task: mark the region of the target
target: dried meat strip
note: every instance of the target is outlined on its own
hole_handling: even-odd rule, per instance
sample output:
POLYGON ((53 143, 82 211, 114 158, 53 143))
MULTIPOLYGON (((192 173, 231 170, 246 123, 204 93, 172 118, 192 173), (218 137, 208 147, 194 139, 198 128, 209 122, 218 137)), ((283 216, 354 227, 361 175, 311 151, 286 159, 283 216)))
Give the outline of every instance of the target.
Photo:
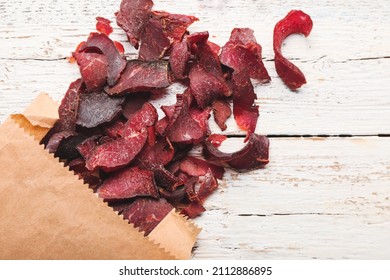
POLYGON ((283 42, 285 38, 292 34, 298 33, 302 34, 307 37, 310 33, 313 27, 313 23, 310 16, 299 10, 292 10, 281 20, 275 25, 273 36, 273 47, 275 55, 275 67, 277 72, 279 76, 283 81, 290 89, 295 90, 299 88, 306 83, 306 79, 304 75, 299 68, 289 61, 282 55, 281 51, 281 47, 283 42))
POLYGON ((262 82, 270 82, 270 77, 263 63, 262 58, 262 48, 257 42, 254 35, 254 30, 247 28, 234 28, 231 33, 230 39, 229 40, 222 49, 220 56, 221 63, 232 68, 237 72, 246 71, 248 72, 251 78, 260 80, 262 82))
POLYGON ((146 144, 142 150, 136 158, 136 162, 137 161, 141 167, 152 170, 157 166, 164 166, 168 164, 172 159, 175 151, 174 148, 170 142, 166 137, 159 137, 153 145, 146 144))
POLYGON ((220 128, 223 131, 227 129, 226 120, 231 116, 232 112, 230 104, 226 99, 225 99, 220 98, 215 100, 212 104, 214 120, 220 128))
POLYGON ((211 171, 214 176, 218 179, 222 179, 223 175, 225 171, 223 167, 214 164, 201 159, 190 156, 188 156, 180 162, 180 170, 181 170, 191 176, 202 176, 206 175, 209 170, 211 171))
POLYGON ((76 124, 87 128, 91 128, 96 127, 102 124, 110 122, 122 112, 122 105, 124 101, 124 97, 109 97, 106 93, 102 92, 93 92, 91 93, 85 93, 80 95, 80 99, 78 113, 77 117, 76 124))
POLYGON ((105 55, 97 53, 75 52, 74 51, 73 56, 76 60, 79 66, 81 75, 86 86, 87 91, 89 92, 102 89, 105 85, 107 81, 107 77, 108 65, 107 59, 105 55))
POLYGON ((219 134, 210 134, 207 139, 213 146, 217 148, 221 146, 222 142, 226 140, 227 138, 227 136, 219 134))
POLYGON ((191 54, 186 41, 182 41, 173 45, 171 53, 169 59, 171 69, 176 79, 183 79, 187 76, 186 73, 186 66, 191 56, 191 54))
POLYGON ((139 45, 139 39, 143 31, 144 31, 145 25, 148 21, 150 17, 151 10, 153 6, 153 0, 122 0, 120 6, 120 10, 116 14, 116 20, 118 25, 126 32, 129 41, 137 50, 139 45))
POLYGON ((157 19, 150 18, 148 22, 145 26, 144 32, 142 32, 141 37, 141 42, 139 50, 139 59, 144 60, 157 60, 164 57, 166 51, 170 48, 171 44, 170 40, 166 36, 163 31, 163 27, 161 21, 157 19))
POLYGON ((168 76, 168 63, 164 61, 151 61, 133 60, 127 61, 127 65, 116 85, 112 87, 106 88, 106 92, 110 95, 122 95, 126 93, 146 91, 162 88, 168 87, 171 83, 168 76))
POLYGON ((113 86, 116 83, 126 66, 126 60, 124 56, 120 54, 114 43, 107 35, 100 33, 91 33, 91 34, 86 42, 79 51, 82 52, 91 52, 95 53, 99 51, 106 56, 108 66, 107 67, 107 82, 109 86, 113 86))
POLYGON ((158 198, 159 196, 156 184, 155 184, 153 172, 148 170, 137 167, 129 167, 116 172, 109 177, 99 186, 98 193, 101 198, 108 200, 127 199, 139 196, 148 196, 158 198))
POLYGON ((122 113, 124 117, 128 119, 139 110, 140 110, 145 103, 150 99, 151 95, 149 92, 141 92, 136 94, 136 93, 129 95, 127 95, 124 103, 122 107, 122 113))
POLYGON ((211 142, 207 140, 203 142, 203 155, 206 160, 222 165, 226 165, 240 172, 252 170, 262 168, 269 162, 269 141, 267 137, 253 133, 250 136, 248 141, 244 147, 240 150, 232 153, 226 153, 222 152, 215 147, 211 142))
POLYGON ((75 131, 79 104, 79 100, 81 93, 83 93, 85 89, 85 86, 81 78, 71 83, 63 99, 62 100, 58 110, 59 116, 60 130, 66 130, 75 131))
POLYGON ((122 211, 122 216, 141 231, 143 231, 146 237, 174 207, 163 198, 157 199, 159 200, 148 198, 138 198, 129 206, 122 211))

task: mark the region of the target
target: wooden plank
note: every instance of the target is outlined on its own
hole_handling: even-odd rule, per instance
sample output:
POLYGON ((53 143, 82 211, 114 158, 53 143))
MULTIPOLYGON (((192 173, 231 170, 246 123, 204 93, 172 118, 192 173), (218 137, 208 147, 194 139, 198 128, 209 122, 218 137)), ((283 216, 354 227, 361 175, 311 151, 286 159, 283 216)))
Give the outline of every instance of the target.
MULTIPOLYGON (((390 139, 377 137, 350 138, 285 138, 271 139, 270 163, 265 169, 246 173, 227 172, 218 191, 207 200, 205 206, 207 211, 194 221, 203 228, 194 255, 194 259, 309 259, 313 258, 328 259, 388 259, 390 255, 390 248, 388 241, 390 230, 390 197, 389 193, 390 171, 390 139)), ((229 139, 223 150, 236 149, 240 144, 241 139, 229 139)))
MULTIPOLYGON (((257 103, 260 107, 260 117, 258 123, 257 132, 267 134, 310 134, 314 135, 325 134, 355 134, 359 135, 372 134, 390 134, 390 95, 388 89, 390 81, 390 59, 364 60, 358 60, 339 63, 333 63, 325 58, 313 63, 305 63, 302 67, 307 76, 308 82, 298 93, 292 92, 284 86, 274 71, 270 71, 273 81, 266 85, 257 85, 255 89, 258 96, 257 103)), ((41 91, 46 92, 56 100, 61 100, 69 85, 72 81, 80 76, 76 64, 69 64, 66 60, 54 61, 24 60, 5 60, 0 66, 0 121, 4 121, 8 114, 21 112, 41 91)), ((175 104, 175 93, 182 93, 182 88, 172 87, 169 94, 156 96, 153 102, 158 107, 164 104, 175 104)), ((228 121, 228 130, 223 134, 244 134, 237 127, 233 118, 228 121)), ((210 123, 213 132, 222 133, 211 118, 210 123)), ((270 67, 273 62, 266 62, 270 67)))

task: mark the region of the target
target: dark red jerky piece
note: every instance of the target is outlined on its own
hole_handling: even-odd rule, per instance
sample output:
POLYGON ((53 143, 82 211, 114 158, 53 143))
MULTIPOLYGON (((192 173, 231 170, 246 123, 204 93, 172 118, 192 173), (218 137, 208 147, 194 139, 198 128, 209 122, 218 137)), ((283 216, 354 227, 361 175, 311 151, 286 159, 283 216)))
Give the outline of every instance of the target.
POLYGON ((141 93, 136 93, 129 95, 127 95, 124 103, 122 107, 122 113, 124 117, 128 119, 139 110, 140 110, 145 103, 150 99, 151 94, 148 92, 139 92, 141 93))
POLYGON ((171 119, 169 124, 167 128, 167 136, 171 142, 187 144, 195 144, 199 143, 206 138, 208 131, 208 127, 200 120, 193 119, 196 113, 190 114, 191 95, 188 92, 182 95, 177 95, 178 100, 176 106, 174 115, 171 119))
POLYGON ((123 217, 128 220, 132 224, 141 231, 143 231, 145 236, 147 236, 163 219, 174 207, 165 200, 166 199, 160 198, 159 200, 148 198, 140 198, 136 200, 128 207, 122 212, 123 217))
POLYGON ((54 134, 50 137, 46 145, 45 146, 45 150, 46 148, 49 152, 50 153, 54 153, 57 151, 58 147, 63 139, 76 135, 74 131, 64 130, 65 131, 61 131, 54 134))
POLYGON ((165 136, 166 134, 166 130, 168 126, 169 122, 168 116, 167 118, 166 116, 159 120, 158 120, 155 126, 156 133, 161 136, 165 136))
POLYGON ((210 196, 218 187, 218 182, 215 177, 216 177, 214 173, 210 168, 206 173, 204 177, 204 179, 199 188, 197 192, 197 195, 200 202, 204 202, 208 196, 210 196))
POLYGON ((90 157, 86 161, 86 167, 90 170, 95 170, 98 168, 102 169, 103 171, 110 172, 125 166, 131 162, 142 149, 147 139, 147 131, 145 130, 139 133, 135 133, 128 137, 122 138, 105 143, 97 147, 93 151, 90 157))
POLYGON ((207 174, 208 170, 211 170, 212 174, 218 179, 222 179, 223 175, 225 171, 223 167, 208 162, 201 159, 190 156, 188 156, 180 162, 180 170, 181 170, 191 176, 203 176, 207 174))
POLYGON ((229 88, 226 84, 223 78, 215 76, 215 75, 209 72, 200 64, 196 63, 191 68, 189 75, 191 92, 195 98, 198 105, 203 109, 210 105, 213 101, 219 97, 224 96, 228 96, 231 94, 229 88))
POLYGON ((189 201, 194 201, 198 202, 199 200, 198 196, 197 196, 195 188, 197 183, 199 182, 199 177, 197 176, 192 176, 194 177, 190 177, 184 184, 184 187, 186 191, 187 197, 189 201))
POLYGON ((249 140, 245 146, 241 150, 231 153, 226 153, 222 152, 212 145, 210 141, 206 140, 203 144, 203 154, 206 160, 213 162, 217 164, 229 166, 237 171, 242 172, 262 168, 269 162, 269 141, 267 137, 253 133, 249 136, 249 140))
POLYGON ((245 142, 247 141, 250 134, 254 133, 257 125, 257 121, 259 116, 259 106, 255 105, 254 103, 257 98, 253 86, 249 77, 246 72, 239 72, 233 74, 234 89, 233 102, 233 114, 237 124, 240 128, 248 132, 245 142))
POLYGON ((110 24, 111 22, 111 21, 103 17, 96 17, 97 22, 96 25, 96 30, 99 32, 104 34, 108 36, 113 32, 113 29, 110 24))
POLYGON ((102 89, 106 83, 107 79, 108 64, 106 56, 102 54, 94 53, 78 52, 74 52, 73 55, 77 62, 79 66, 81 75, 86 86, 87 91, 89 92, 102 89))
POLYGON ((198 44, 198 48, 197 53, 198 63, 202 65, 208 72, 213 74, 218 77, 222 77, 223 76, 220 61, 218 55, 216 54, 208 43, 208 41, 204 42, 202 42, 198 44))
POLYGON ((140 166, 147 169, 152 169, 157 166, 164 166, 168 164, 172 159, 175 151, 172 145, 167 138, 163 137, 159 137, 154 145, 148 145, 150 144, 145 145, 141 152, 137 155, 136 160, 140 166))
POLYGON ((217 56, 219 56, 221 49, 221 47, 217 44, 210 41, 207 41, 207 43, 209 46, 211 51, 217 56))
POLYGON ((177 189, 178 186, 183 185, 184 182, 162 166, 153 167, 154 177, 157 185, 167 190, 173 191, 177 189))
POLYGON ((98 49, 106 57, 108 65, 107 70, 107 81, 108 85, 112 86, 116 83, 126 66, 126 61, 125 57, 120 54, 114 43, 107 35, 103 34, 94 33, 89 36, 87 42, 83 46, 79 52, 92 52, 96 53, 98 49))
POLYGON ((115 173, 102 182, 98 190, 99 197, 109 200, 123 199, 127 199, 132 198, 138 196, 148 196, 158 198, 158 191, 154 181, 153 172, 148 170, 137 167, 133 167, 129 168, 126 168, 115 173))
POLYGON ((214 119, 215 121, 222 131, 226 130, 227 126, 226 125, 226 120, 230 117, 232 113, 231 106, 227 100, 223 99, 217 99, 213 102, 212 106, 214 119))
POLYGON ((104 129, 104 133, 109 137, 113 139, 116 139, 124 136, 125 122, 122 120, 118 120, 108 126, 105 126, 104 129))
POLYGON ((281 20, 275 25, 273 36, 273 45, 275 56, 274 61, 276 70, 279 76, 288 87, 293 90, 300 88, 304 84, 306 83, 306 79, 304 75, 299 68, 289 61, 282 55, 281 51, 281 47, 283 42, 285 38, 292 34, 297 33, 302 34, 307 37, 310 33, 313 27, 313 23, 310 16, 299 10, 292 10, 281 20))
POLYGON ((149 91, 153 89, 156 89, 168 87, 171 83, 168 77, 168 63, 164 61, 151 61, 133 60, 128 61, 125 69, 116 85, 110 88, 106 88, 106 92, 111 95, 120 95, 125 93, 145 91, 149 91))
POLYGON ((99 139, 98 141, 99 136, 91 136, 79 144, 76 147, 80 155, 85 159, 89 158, 94 149, 99 145, 99 139))
POLYGON ((262 82, 270 82, 270 77, 262 61, 262 49, 255 39, 253 30, 248 28, 234 28, 231 33, 230 39, 229 40, 222 49, 220 56, 221 63, 232 68, 237 72, 246 70, 251 78, 260 80, 262 82))
POLYGON ((186 76, 186 66, 191 56, 191 54, 188 47, 187 42, 183 41, 182 42, 176 43, 173 45, 171 53, 169 59, 171 69, 176 79, 184 79, 186 76))
POLYGON ((98 172, 93 172, 88 170, 85 166, 85 161, 83 158, 79 157, 67 162, 66 166, 69 167, 69 170, 73 171, 78 177, 84 181, 84 183, 88 184, 90 188, 95 188, 101 181, 100 177, 98 172))
POLYGON ((130 136, 134 133, 136 133, 148 127, 153 126, 154 126, 158 119, 158 114, 154 106, 148 102, 146 102, 142 107, 142 108, 132 115, 125 124, 124 130, 123 133, 124 137, 130 136))
POLYGON ((71 160, 80 156, 80 155, 77 149, 76 150, 77 145, 84 141, 87 138, 83 135, 77 134, 76 135, 72 135, 61 140, 54 155, 55 157, 59 157, 61 159, 71 160))
POLYGON ((144 31, 145 24, 148 22, 153 4, 153 0, 122 0, 120 6, 120 10, 116 14, 116 20, 118 25, 126 32, 129 42, 138 50, 138 44, 141 33, 144 31))
POLYGON ((94 92, 92 93, 85 93, 80 95, 80 100, 78 114, 76 124, 87 128, 91 128, 96 127, 102 124, 110 122, 121 113, 122 109, 122 104, 124 101, 124 97, 109 97, 106 93, 102 92, 94 92))
POLYGON ((202 215, 200 214, 206 211, 206 209, 200 203, 196 202, 191 202, 191 203, 186 206, 187 207, 182 208, 180 213, 192 219, 196 217, 202 215))
POLYGON ((171 43, 180 42, 187 31, 187 28, 194 22, 200 20, 194 16, 179 14, 173 14, 163 11, 151 11, 151 15, 153 19, 158 19, 161 23, 165 36, 169 39, 171 43))
POLYGON ((163 188, 159 188, 159 191, 160 197, 165 198, 169 203, 173 204, 177 204, 184 200, 186 197, 186 191, 184 186, 182 187, 180 187, 173 191, 169 191, 163 188))
POLYGON ((76 122, 79 104, 79 100, 80 96, 84 91, 84 85, 82 79, 77 79, 75 82, 71 83, 60 105, 58 110, 59 116, 60 130, 66 130, 75 131, 76 126, 76 122))
POLYGON ((196 54, 198 50, 198 44, 202 43, 206 43, 209 37, 209 35, 208 31, 205 31, 201 32, 196 32, 186 36, 187 43, 192 54, 196 55, 196 54))
POLYGON ((145 26, 145 30, 141 35, 141 43, 139 51, 139 59, 144 60, 157 60, 163 57, 166 51, 170 48, 171 42, 166 36, 163 31, 163 27, 161 21, 157 19, 150 18, 148 22, 145 26))
POLYGON ((210 134, 207 139, 213 146, 217 148, 221 146, 222 142, 226 140, 227 138, 227 136, 219 134, 210 134))

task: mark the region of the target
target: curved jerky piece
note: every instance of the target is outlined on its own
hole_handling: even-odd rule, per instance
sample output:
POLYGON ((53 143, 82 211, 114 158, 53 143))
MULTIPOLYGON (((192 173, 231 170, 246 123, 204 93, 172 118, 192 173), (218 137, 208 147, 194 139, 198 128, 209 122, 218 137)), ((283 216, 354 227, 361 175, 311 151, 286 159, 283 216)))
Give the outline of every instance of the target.
POLYGON ((142 108, 142 107, 150 98, 151 94, 148 92, 139 92, 141 93, 136 93, 129 95, 127 95, 124 103, 122 107, 122 114, 123 114, 125 118, 129 119, 132 115, 142 108))
POLYGON ((165 200, 166 199, 160 198, 159 200, 148 198, 137 198, 130 206, 123 210, 122 214, 125 219, 129 220, 129 223, 134 224, 135 227, 144 232, 144 235, 147 236, 174 207, 165 200))
POLYGON ((109 97, 106 93, 102 92, 93 92, 91 93, 85 93, 80 95, 80 100, 78 113, 77 117, 76 124, 88 128, 92 128, 111 121, 122 112, 122 104, 124 101, 124 97, 109 97))
POLYGON ((112 86, 116 83, 126 66, 126 61, 125 57, 120 54, 114 43, 107 35, 103 34, 96 33, 92 33, 86 42, 80 50, 80 52, 96 52, 95 50, 97 49, 105 55, 108 63, 107 70, 107 81, 108 85, 112 86))
POLYGON ((170 121, 166 130, 167 132, 167 136, 171 142, 187 144, 196 144, 201 142, 206 137, 209 132, 207 121, 205 124, 205 118, 210 112, 210 110, 206 111, 199 111, 191 110, 190 107, 192 98, 188 91, 182 95, 177 95, 177 103, 175 108, 175 112, 170 121))
POLYGON ((285 58, 281 53, 281 47, 283 42, 285 38, 292 34, 296 33, 300 33, 307 37, 310 33, 313 27, 313 23, 310 16, 299 10, 292 10, 281 20, 275 25, 273 36, 273 47, 275 55, 275 67, 277 72, 279 76, 288 87, 293 90, 300 88, 306 81, 305 77, 301 70, 285 58))
POLYGON ((161 197, 165 199, 170 203, 175 204, 179 203, 184 200, 185 200, 186 196, 186 191, 184 186, 182 186, 173 191, 169 191, 163 188, 159 188, 159 192, 160 196, 161 197))
POLYGON ((233 69, 237 72, 246 71, 249 73, 250 78, 257 79, 263 82, 269 82, 271 79, 262 61, 262 49, 255 39, 253 30, 248 28, 234 28, 231 33, 230 39, 229 40, 222 49, 220 56, 221 63, 233 69))
POLYGON ((200 214, 206 211, 206 210, 203 206, 203 205, 198 202, 190 202, 186 207, 182 208, 180 214, 182 214, 192 219, 196 217, 202 215, 200 214))
POLYGON ((159 197, 157 187, 154 180, 153 172, 148 170, 142 169, 138 167, 131 167, 119 171, 115 173, 110 175, 107 179, 103 181, 98 190, 99 197, 109 200, 126 199, 132 198, 138 196, 148 196, 152 197, 157 198, 159 197))
POLYGON ((76 122, 79 104, 79 99, 82 92, 83 94, 85 86, 82 79, 78 79, 71 83, 63 99, 62 100, 58 110, 59 116, 60 130, 66 130, 75 131, 76 126, 76 122))
POLYGON ((203 176, 207 174, 210 169, 210 171, 215 177, 221 180, 225 171, 223 167, 214 164, 203 160, 201 159, 190 156, 188 156, 180 162, 180 170, 181 170, 191 176, 203 176))
POLYGON ((89 92, 97 90, 102 89, 106 83, 107 79, 108 64, 106 56, 102 54, 94 53, 78 52, 74 52, 73 56, 76 60, 79 66, 81 75, 86 86, 87 91, 89 92))
POLYGON ((168 76, 168 63, 164 61, 151 61, 133 60, 128 61, 125 69, 120 78, 115 86, 106 88, 106 92, 111 95, 120 95, 125 93, 145 91, 162 88, 168 87, 171 83, 168 76))
POLYGON ((145 145, 141 152, 137 155, 136 160, 140 165, 142 167, 148 169, 152 169, 157 166, 164 166, 168 164, 172 159, 175 151, 172 145, 166 137, 160 137, 153 146, 148 144, 145 145))
POLYGON ((203 109, 210 105, 213 101, 219 97, 224 96, 228 96, 231 94, 229 88, 222 77, 216 77, 213 73, 209 72, 199 63, 195 63, 191 68, 189 74, 191 92, 195 98, 199 106, 203 109))
POLYGON ((221 165, 226 165, 240 172, 262 168, 269 162, 269 141, 267 137, 253 133, 249 136, 249 140, 245 146, 241 150, 231 153, 226 153, 222 152, 212 145, 214 144, 207 140, 203 142, 203 155, 205 159, 221 165))
POLYGON ((165 167, 161 165, 153 168, 154 176, 156 183, 158 186, 170 191, 174 191, 176 190, 178 186, 183 185, 184 183, 181 179, 177 177, 172 173, 166 169, 165 168, 165 167))
POLYGON ((191 56, 191 54, 189 50, 187 42, 183 41, 182 42, 176 43, 173 45, 171 53, 169 59, 171 69, 176 79, 184 79, 186 76, 186 65, 189 60, 191 56))
POLYGON ((144 31, 141 35, 141 42, 139 50, 139 59, 144 60, 157 60, 164 57, 165 53, 170 47, 171 43, 164 33, 162 24, 160 20, 152 18, 151 17, 147 23, 146 23, 144 31))
POLYGON ((89 137, 79 144, 78 144, 76 148, 81 156, 85 159, 89 158, 93 150, 98 146, 99 142, 98 140, 99 136, 92 136, 90 137, 89 137))
POLYGON ((231 107, 228 101, 224 99, 219 98, 214 101, 212 105, 214 118, 215 121, 222 131, 226 130, 227 126, 226 125, 226 120, 231 116, 232 112, 231 107))
POLYGON ((246 72, 235 72, 233 75, 234 90, 233 99, 233 114, 237 124, 240 128, 248 132, 246 137, 245 142, 247 141, 250 134, 254 133, 257 125, 257 121, 259 116, 259 106, 255 105, 254 103, 257 98, 253 86, 249 77, 246 72))
POLYGON ((124 135, 125 124, 124 121, 119 119, 119 120, 116 121, 108 126, 104 127, 104 133, 109 137, 113 139, 116 139, 120 137, 123 137, 124 135))
POLYGON ((131 162, 142 149, 147 139, 147 132, 148 131, 144 130, 138 133, 134 133, 127 137, 117 139, 110 142, 105 143, 95 148, 88 159, 86 161, 86 167, 90 170, 95 170, 98 168, 102 169, 103 171, 110 172, 125 166, 131 162))
POLYGON ((96 23, 96 30, 99 32, 104 34, 108 36, 113 32, 113 29, 110 24, 111 22, 111 21, 103 17, 96 17, 97 22, 96 23))
POLYGON ((116 14, 116 20, 118 25, 126 32, 129 42, 138 50, 138 43, 140 36, 144 29, 145 24, 148 22, 153 4, 153 0, 122 0, 120 6, 120 10, 116 14))
POLYGON ((212 194, 218 187, 218 182, 215 178, 214 172, 210 169, 206 172, 204 179, 199 188, 197 192, 197 196, 200 202, 204 202, 206 198, 212 194))

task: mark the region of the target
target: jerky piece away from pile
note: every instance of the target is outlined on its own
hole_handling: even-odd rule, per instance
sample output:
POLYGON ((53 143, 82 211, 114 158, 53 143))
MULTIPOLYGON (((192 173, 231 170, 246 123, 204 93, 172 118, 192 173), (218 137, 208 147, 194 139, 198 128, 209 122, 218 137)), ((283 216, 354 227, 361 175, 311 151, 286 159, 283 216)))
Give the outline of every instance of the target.
POLYGON ((126 219, 141 231, 143 231, 145 236, 147 236, 174 207, 165 200, 166 199, 161 198, 157 200, 150 198, 138 198, 131 204, 122 211, 122 216, 126 219))
POLYGON ((313 27, 313 23, 310 16, 299 10, 292 10, 281 20, 275 25, 273 37, 273 47, 275 55, 274 61, 276 70, 279 76, 288 87, 293 90, 300 88, 304 84, 306 83, 306 79, 304 75, 299 68, 289 61, 282 55, 281 51, 281 47, 283 42, 285 38, 292 34, 297 33, 302 34, 307 37, 310 33, 313 27))
POLYGON ((110 95, 121 95, 132 92, 148 91, 150 90, 168 87, 171 83, 168 76, 168 63, 163 61, 149 61, 135 60, 131 60, 127 62, 126 67, 116 85, 115 86, 106 88, 106 92, 110 95))
POLYGON ((226 153, 222 152, 215 147, 210 141, 206 140, 203 144, 203 154, 206 160, 208 160, 217 164, 229 166, 237 171, 242 172, 262 168, 269 162, 269 141, 267 137, 253 133, 250 135, 249 140, 246 144, 241 150, 231 153, 226 153))
POLYGON ((130 167, 119 171, 113 174, 105 180, 103 182, 98 189, 98 193, 101 198, 109 200, 126 199, 132 198, 138 196, 148 196, 158 198, 158 194, 157 187, 154 180, 153 172, 148 170, 137 167, 130 167))

